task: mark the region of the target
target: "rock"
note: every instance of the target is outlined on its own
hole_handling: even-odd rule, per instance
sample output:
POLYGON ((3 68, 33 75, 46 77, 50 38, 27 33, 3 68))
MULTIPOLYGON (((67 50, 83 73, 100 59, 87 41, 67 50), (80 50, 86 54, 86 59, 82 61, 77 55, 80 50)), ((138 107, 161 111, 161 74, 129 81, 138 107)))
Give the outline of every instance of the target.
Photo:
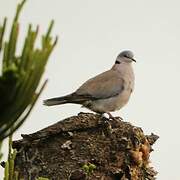
POLYGON ((54 180, 78 179, 101 180, 114 180, 119 179, 126 180, 124 179, 134 180, 155 179, 156 172, 149 165, 149 157, 152 150, 152 146, 159 137, 153 134, 148 136, 144 135, 142 129, 134 126, 127 122, 121 121, 118 117, 111 120, 109 120, 97 114, 87 113, 81 113, 77 116, 73 116, 32 134, 26 135, 22 135, 23 139, 13 142, 13 148, 16 148, 18 152, 15 161, 15 168, 20 174, 21 178, 34 180, 38 177, 45 177, 54 180))

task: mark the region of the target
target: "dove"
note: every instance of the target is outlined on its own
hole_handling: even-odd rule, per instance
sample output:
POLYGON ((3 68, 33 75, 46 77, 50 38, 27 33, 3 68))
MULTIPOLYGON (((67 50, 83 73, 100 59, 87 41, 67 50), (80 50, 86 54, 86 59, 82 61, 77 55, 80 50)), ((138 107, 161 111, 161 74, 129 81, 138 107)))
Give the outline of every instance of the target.
POLYGON ((111 69, 104 72, 88 80, 83 84, 74 92, 70 94, 63 96, 44 100, 43 103, 44 105, 49 106, 60 105, 68 103, 72 103, 81 105, 86 108, 94 112, 101 114, 107 113, 111 119, 113 117, 110 113, 119 110, 126 105, 133 91, 135 78, 132 66, 132 61, 137 62, 136 61, 132 52, 128 50, 121 52, 117 57, 114 64, 111 69))

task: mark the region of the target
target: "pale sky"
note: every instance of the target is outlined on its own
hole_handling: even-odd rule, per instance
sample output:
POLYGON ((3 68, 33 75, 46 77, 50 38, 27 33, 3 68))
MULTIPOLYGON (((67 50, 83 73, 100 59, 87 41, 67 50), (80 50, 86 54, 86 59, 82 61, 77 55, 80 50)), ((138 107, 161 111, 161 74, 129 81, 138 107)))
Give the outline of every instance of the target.
MULTIPOLYGON (((123 117, 125 121, 129 121, 134 125, 142 127, 146 134, 155 133, 161 137, 154 146, 155 151, 151 155, 152 166, 159 172, 157 180, 180 180, 179 169, 180 135, 179 95, 180 89, 180 59, 179 55, 180 49, 180 10, 179 12, 180 2, 177 0, 153 0, 149 1, 145 0, 74 0, 45 0, 30 0, 26 3, 20 19, 22 35, 19 42, 19 49, 21 48, 23 37, 29 22, 40 25, 40 33, 45 31, 51 19, 55 19, 55 26, 52 34, 59 36, 59 41, 52 55, 46 68, 45 77, 49 77, 49 82, 47 86, 35 107, 31 115, 23 125, 14 135, 14 139, 20 138, 20 134, 25 134, 32 133, 65 118, 73 115, 77 115, 80 111, 88 112, 88 110, 79 108, 80 106, 71 104, 62 106, 52 107, 43 107, 42 100, 48 98, 67 94, 75 90, 85 81, 89 78, 110 68, 113 64, 118 53, 128 48, 134 52, 137 62, 134 67, 136 78, 135 90, 127 106, 114 114, 123 117)), ((10 21, 14 15, 17 0, 0 0, 0 23, 5 15, 10 21)), ((7 152, 7 142, 3 145, 4 158, 6 158, 7 152)), ((0 177, 2 177, 3 171, 0 167, 0 177)))

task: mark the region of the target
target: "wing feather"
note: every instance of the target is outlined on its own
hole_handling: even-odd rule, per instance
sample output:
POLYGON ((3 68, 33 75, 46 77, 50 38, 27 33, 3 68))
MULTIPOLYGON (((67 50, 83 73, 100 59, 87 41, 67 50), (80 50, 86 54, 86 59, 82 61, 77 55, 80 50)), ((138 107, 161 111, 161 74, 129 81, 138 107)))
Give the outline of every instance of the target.
POLYGON ((94 77, 95 78, 90 79, 83 84, 75 93, 78 95, 87 96, 90 98, 88 99, 104 99, 109 98, 115 96, 119 94, 123 91, 124 87, 124 79, 120 76, 119 72, 112 70, 108 70, 110 71, 107 71, 94 77))

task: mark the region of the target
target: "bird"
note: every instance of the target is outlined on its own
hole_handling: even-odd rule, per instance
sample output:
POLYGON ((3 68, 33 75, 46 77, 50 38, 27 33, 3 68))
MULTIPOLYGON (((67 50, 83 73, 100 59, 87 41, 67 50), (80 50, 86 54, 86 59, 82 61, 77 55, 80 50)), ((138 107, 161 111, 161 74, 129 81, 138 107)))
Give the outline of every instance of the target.
POLYGON ((134 89, 134 84, 135 78, 133 69, 132 62, 136 62, 133 52, 129 50, 125 50, 120 53, 117 57, 114 64, 111 69, 108 70, 88 80, 80 86, 77 90, 70 94, 64 96, 47 99, 43 101, 43 105, 49 106, 60 105, 68 103, 72 103, 81 105, 86 108, 96 113, 101 114, 107 113, 109 116, 109 118, 113 118, 111 112, 119 110, 127 104, 132 93, 134 89))

